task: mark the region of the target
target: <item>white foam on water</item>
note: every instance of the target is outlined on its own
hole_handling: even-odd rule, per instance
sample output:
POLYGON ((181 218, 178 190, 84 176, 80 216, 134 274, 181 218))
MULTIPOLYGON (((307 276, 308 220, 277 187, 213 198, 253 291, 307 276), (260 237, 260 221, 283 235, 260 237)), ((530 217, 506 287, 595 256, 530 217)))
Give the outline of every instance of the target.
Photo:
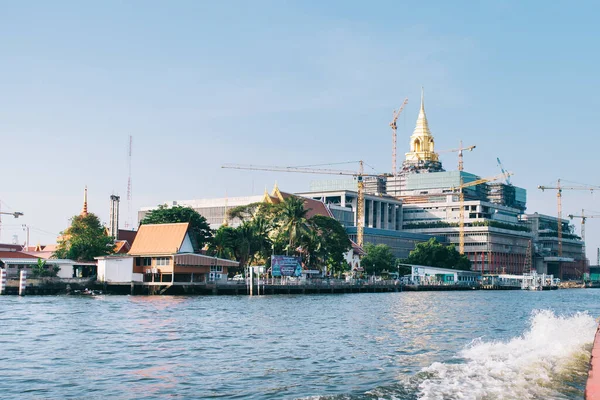
POLYGON ((593 317, 585 313, 578 313, 568 317, 556 316, 551 310, 534 311, 531 318, 529 330, 522 335, 506 342, 475 340, 457 355, 462 359, 459 363, 435 363, 424 369, 420 375, 426 376, 419 384, 418 399, 552 399, 564 397, 560 394, 561 380, 568 379, 569 375, 581 370, 589 358, 590 344, 593 340, 597 325, 593 317), (578 363, 579 369, 575 368, 578 363))

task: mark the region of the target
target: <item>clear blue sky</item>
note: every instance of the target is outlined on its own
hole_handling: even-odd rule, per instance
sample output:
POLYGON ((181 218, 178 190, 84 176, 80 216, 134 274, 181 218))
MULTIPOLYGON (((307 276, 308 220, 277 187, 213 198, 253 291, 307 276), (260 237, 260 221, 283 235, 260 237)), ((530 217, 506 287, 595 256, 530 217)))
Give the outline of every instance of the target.
MULTIPOLYGON (((425 86, 427 116, 439 149, 456 147, 460 139, 478 148, 465 156, 465 169, 481 176, 497 175, 496 156, 515 174, 512 182, 528 190, 528 210, 556 215, 555 192, 542 193, 535 188, 561 178, 582 183, 600 184, 597 168, 600 143, 597 132, 599 37, 597 2, 538 1, 436 2, 398 1, 355 2, 351 1, 169 1, 0 1, 0 134, 2 138, 0 196, 3 210, 21 210, 27 215, 21 219, 3 218, 2 242, 9 242, 14 233, 24 240, 21 223, 33 225, 31 242, 50 243, 81 209, 83 186, 89 185, 89 209, 107 221, 109 194, 127 195, 127 135, 133 135, 133 210, 167 200, 259 194, 276 180, 285 191, 305 191, 314 176, 223 170, 219 165, 229 162, 283 165, 299 165, 364 159, 381 172, 390 170, 391 156, 390 112, 409 96, 409 103, 399 121, 399 155, 404 153, 417 116, 420 87, 425 86)), ((600 194, 564 192, 564 214, 579 213, 582 208, 600 211, 600 194)), ((588 221, 588 255, 600 245, 600 219, 588 221)), ((443 155, 446 170, 455 168, 456 154, 443 155)), ((122 222, 127 216, 127 205, 123 203, 122 222)))

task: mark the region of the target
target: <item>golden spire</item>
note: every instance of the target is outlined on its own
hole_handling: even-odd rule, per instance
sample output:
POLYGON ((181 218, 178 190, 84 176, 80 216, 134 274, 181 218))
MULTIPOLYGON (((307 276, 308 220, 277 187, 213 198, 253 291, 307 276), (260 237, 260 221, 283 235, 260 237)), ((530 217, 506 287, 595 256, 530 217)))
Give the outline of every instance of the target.
POLYGON ((84 199, 83 208, 81 214, 81 216, 87 216, 88 214, 87 196, 87 185, 85 186, 84 195, 84 199))
MULTIPOLYGON (((426 115, 424 108, 424 90, 422 86, 421 101, 421 105, 416 125, 415 129, 413 132, 413 136, 432 136, 430 132, 426 115)), ((430 150, 433 151, 433 149, 430 150)))
POLYGON ((417 119, 415 128, 410 139, 410 152, 406 154, 406 161, 438 161, 438 156, 434 150, 434 139, 429 128, 424 106, 424 90, 422 86, 420 111, 417 119))

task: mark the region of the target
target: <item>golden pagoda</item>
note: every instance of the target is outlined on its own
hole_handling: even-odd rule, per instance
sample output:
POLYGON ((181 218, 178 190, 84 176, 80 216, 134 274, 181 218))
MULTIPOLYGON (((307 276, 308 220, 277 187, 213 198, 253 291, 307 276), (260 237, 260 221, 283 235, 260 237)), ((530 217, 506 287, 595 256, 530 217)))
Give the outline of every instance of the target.
POLYGON ((438 162, 438 155, 434 150, 434 139, 430 131, 424 107, 424 97, 423 88, 422 88, 420 112, 417 119, 416 126, 410 139, 410 152, 405 154, 405 162, 418 164, 424 162, 438 162))

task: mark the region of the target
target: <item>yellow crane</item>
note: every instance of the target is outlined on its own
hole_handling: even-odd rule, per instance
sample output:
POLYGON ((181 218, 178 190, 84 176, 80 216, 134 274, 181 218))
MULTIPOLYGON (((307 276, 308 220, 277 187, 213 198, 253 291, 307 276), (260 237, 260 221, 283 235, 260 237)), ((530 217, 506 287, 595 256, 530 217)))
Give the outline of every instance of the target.
POLYGON ((320 169, 300 167, 265 166, 242 164, 224 164, 221 168, 238 169, 268 171, 298 173, 318 174, 337 175, 347 175, 357 177, 357 214, 356 218, 357 234, 357 244, 362 247, 363 243, 364 221, 364 186, 363 177, 377 177, 382 176, 377 174, 364 174, 364 163, 361 159, 359 162, 359 171, 326 169, 320 169))
POLYGON ((460 180, 460 185, 457 187, 453 187, 452 190, 459 190, 459 200, 460 204, 459 217, 459 250, 460 254, 464 254, 464 193, 463 189, 469 187, 478 185, 497 180, 512 175, 512 172, 507 172, 491 177, 478 179, 470 182, 464 183, 461 175, 460 180))
POLYGON ((395 176, 397 175, 397 120, 399 116, 402 112, 405 106, 408 102, 408 98, 405 98, 404 102, 398 110, 394 110, 393 115, 393 120, 389 125, 392 129, 393 132, 392 137, 392 175, 395 176))
POLYGON ((580 218, 581 220, 581 237, 583 242, 582 249, 582 253, 584 265, 584 267, 587 267, 586 247, 585 232, 585 223, 588 217, 589 218, 600 218, 600 214, 590 215, 585 215, 585 210, 582 209, 581 215, 575 215, 571 214, 567 216, 571 219, 571 220, 575 218, 580 218))
POLYGON ((585 215, 585 210, 582 209, 581 215, 577 215, 569 214, 568 216, 571 220, 575 218, 580 218, 581 220, 581 234, 582 240, 585 246, 585 223, 587 218, 600 218, 600 215, 585 215))
POLYGON ((461 140, 458 148, 443 150, 439 151, 438 154, 440 154, 450 152, 458 152, 458 171, 463 171, 463 151, 467 150, 471 151, 477 147, 475 145, 464 147, 463 146, 462 140, 461 140))
POLYGON ((592 191, 600 189, 599 186, 584 185, 580 186, 562 186, 559 178, 556 186, 538 186, 538 190, 539 189, 543 191, 548 190, 557 190, 557 198, 558 220, 557 232, 558 242, 558 256, 562 257, 562 196, 562 190, 584 190, 594 192, 592 191))

